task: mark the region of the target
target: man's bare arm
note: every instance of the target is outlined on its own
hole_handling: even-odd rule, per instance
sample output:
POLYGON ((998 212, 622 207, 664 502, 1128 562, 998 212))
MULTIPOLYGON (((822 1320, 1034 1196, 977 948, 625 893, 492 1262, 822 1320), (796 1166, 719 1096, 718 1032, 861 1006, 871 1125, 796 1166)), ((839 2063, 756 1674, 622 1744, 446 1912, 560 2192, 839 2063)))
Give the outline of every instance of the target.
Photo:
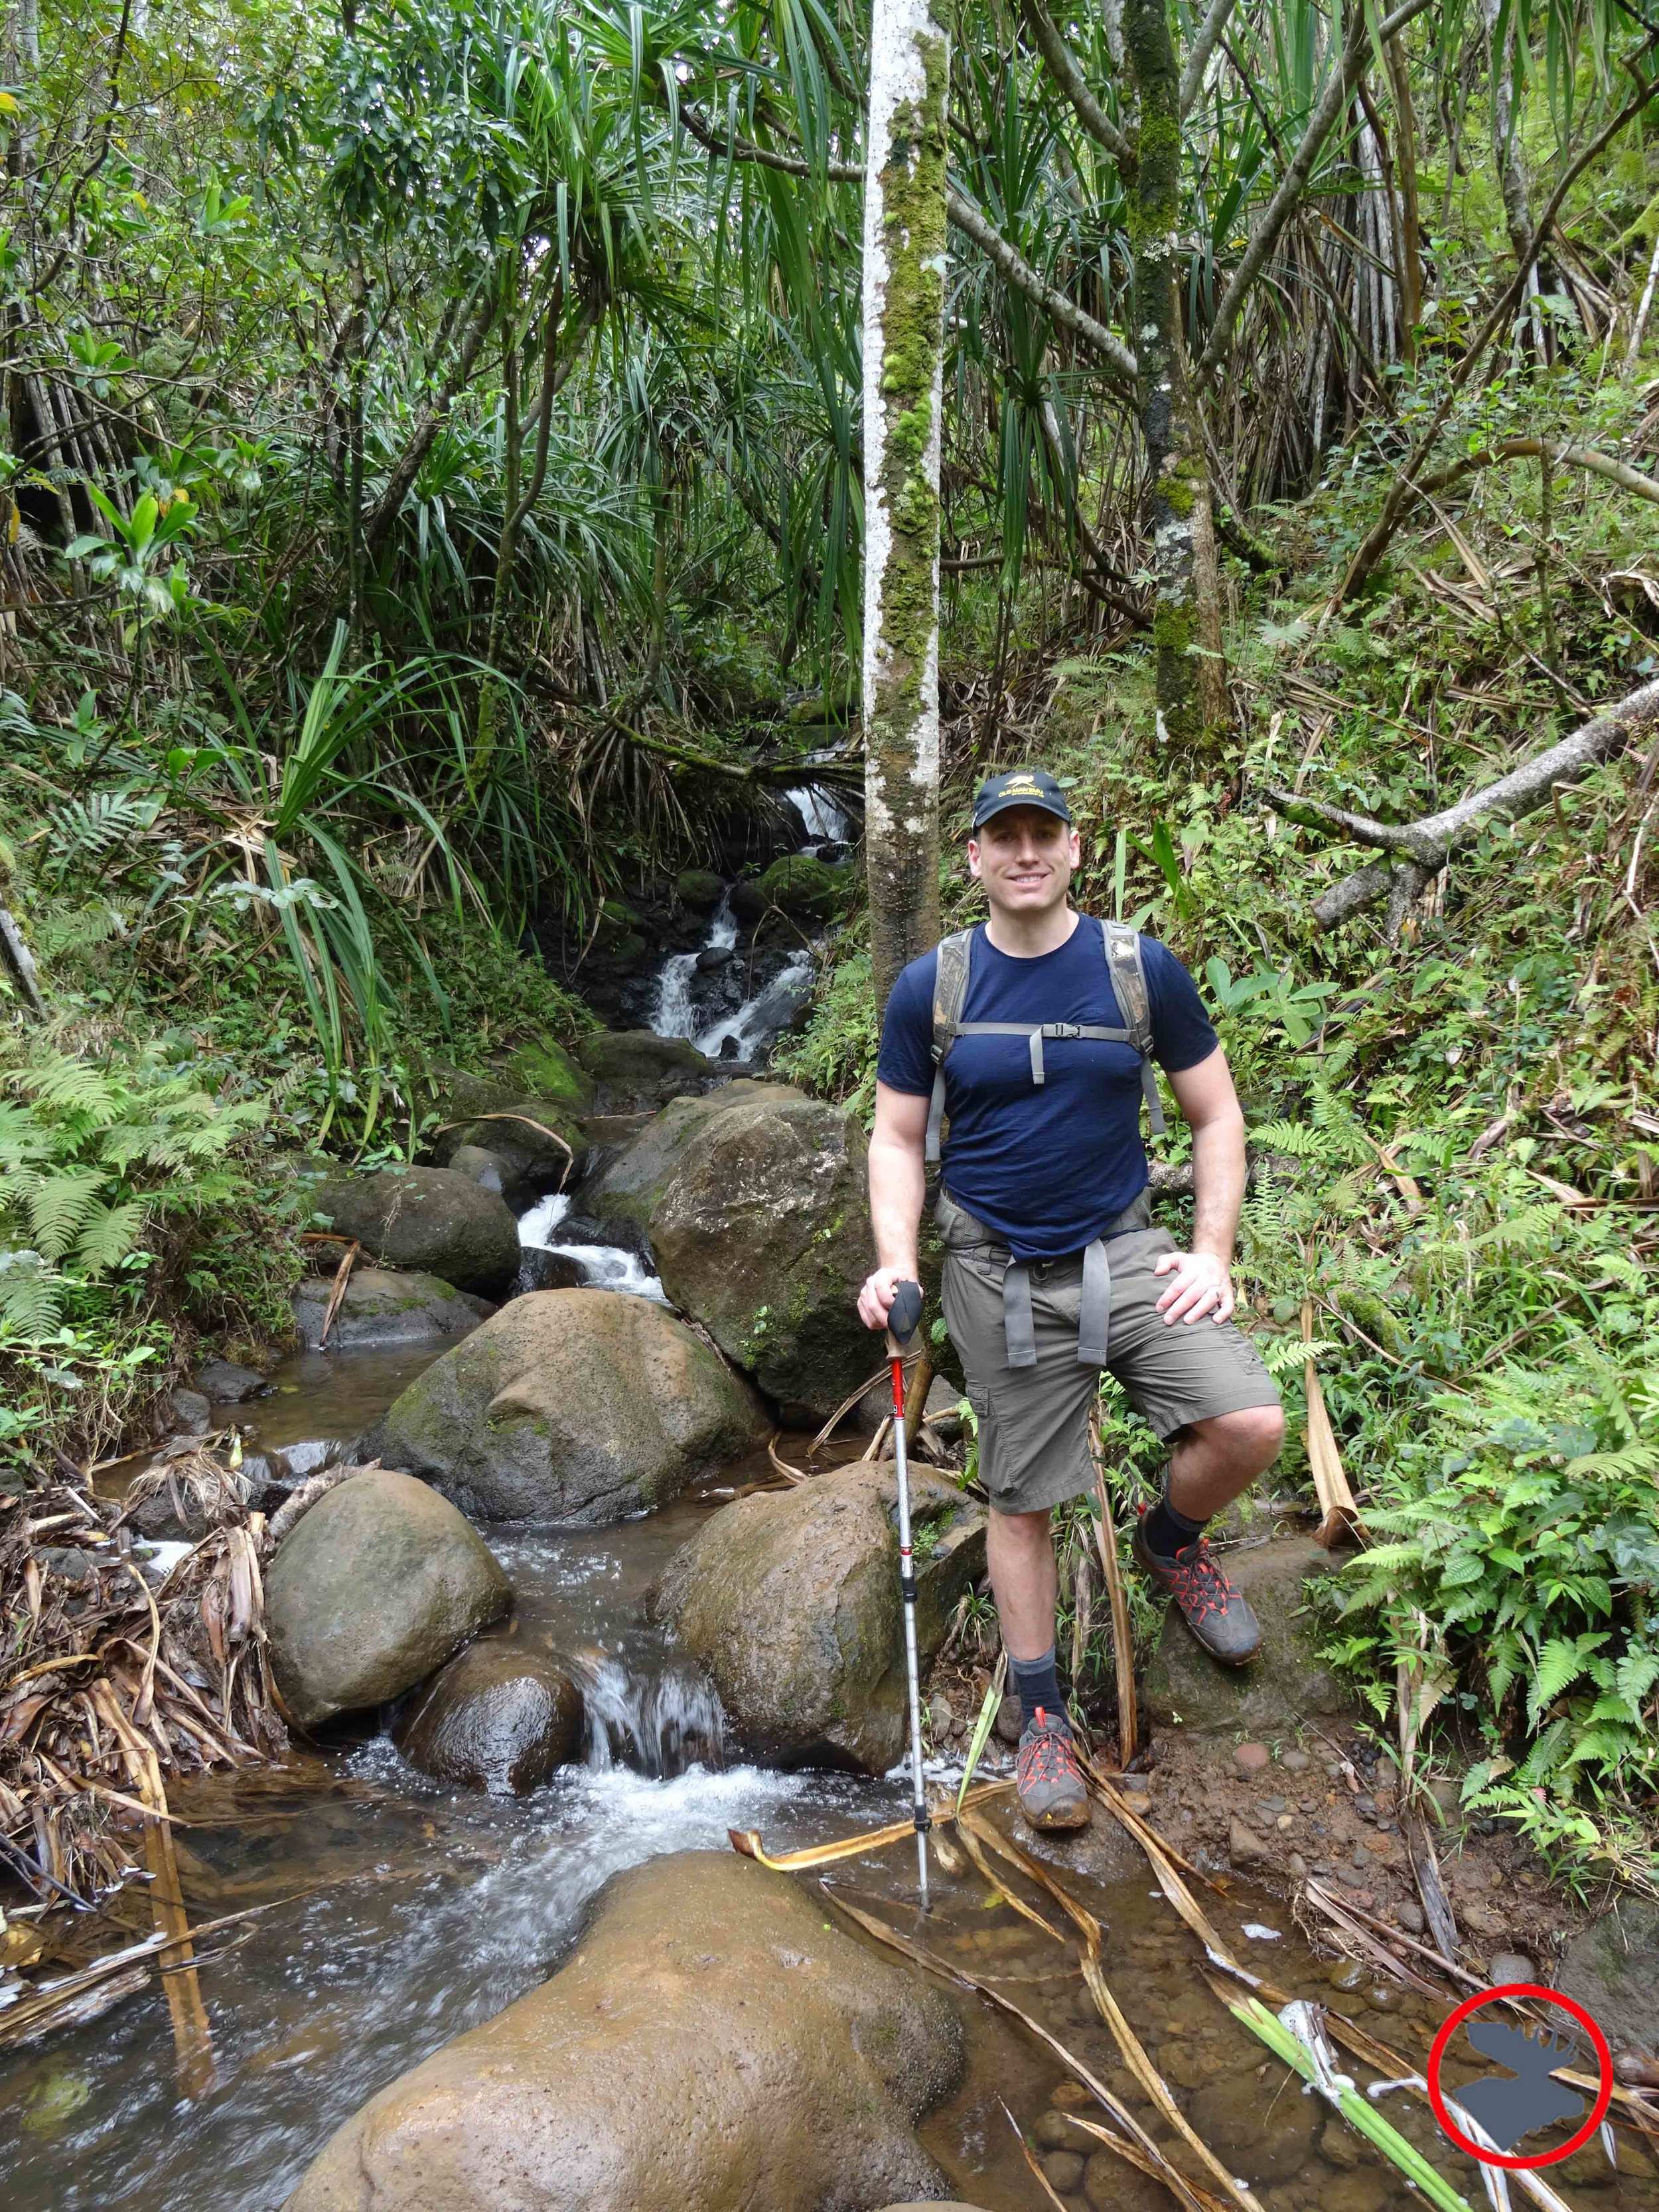
POLYGON ((868 1154, 872 1224, 878 1266, 866 1280, 859 1299, 859 1311, 867 1328, 884 1328, 896 1282, 918 1277, 918 1236, 925 1189, 924 1144, 929 1100, 878 1084, 875 1120, 868 1154))
POLYGON ((1204 1060, 1169 1078, 1178 1106, 1193 1131, 1194 1219, 1191 1253, 1164 1255, 1155 1270, 1176 1278, 1158 1304, 1165 1322, 1194 1322, 1207 1314, 1216 1323, 1229 1320, 1236 1305, 1229 1272, 1244 1192, 1246 1166, 1243 1119, 1224 1054, 1219 1048, 1204 1060))

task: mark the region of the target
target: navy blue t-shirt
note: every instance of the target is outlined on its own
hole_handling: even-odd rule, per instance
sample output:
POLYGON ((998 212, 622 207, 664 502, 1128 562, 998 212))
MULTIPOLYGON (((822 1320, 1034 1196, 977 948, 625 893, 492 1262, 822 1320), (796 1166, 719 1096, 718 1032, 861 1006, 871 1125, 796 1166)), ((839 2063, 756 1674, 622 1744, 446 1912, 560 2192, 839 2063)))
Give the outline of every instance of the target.
MULTIPOLYGON (((1142 1092, 1139 1057, 1127 1044, 1097 1040, 1044 1040, 1045 1085, 1032 1085, 1028 1038, 1001 1036, 957 1037, 944 1062, 949 1133, 942 1152, 943 1186, 954 1200, 1006 1242, 1016 1259, 1049 1259, 1076 1253, 1139 1195, 1149 1179, 1140 1126, 1142 1092)), ((1100 922, 1082 915, 1066 944, 1046 954, 1022 958, 997 951, 981 927, 975 932, 961 1020, 1126 1025, 1112 988, 1100 922)), ((1179 1073, 1208 1058, 1219 1042, 1187 969, 1164 946, 1141 938, 1155 1057, 1165 1070, 1179 1073)), ((887 1006, 878 1065, 878 1079, 897 1091, 921 1096, 933 1090, 932 1012, 938 955, 933 951, 909 963, 896 979, 887 1006)))

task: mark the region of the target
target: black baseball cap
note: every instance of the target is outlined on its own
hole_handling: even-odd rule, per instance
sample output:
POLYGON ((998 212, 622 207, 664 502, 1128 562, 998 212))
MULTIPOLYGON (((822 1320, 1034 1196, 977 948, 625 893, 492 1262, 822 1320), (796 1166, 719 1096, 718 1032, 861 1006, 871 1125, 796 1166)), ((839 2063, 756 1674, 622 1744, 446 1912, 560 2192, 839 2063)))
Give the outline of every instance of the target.
POLYGON ((1074 820, 1060 785, 1051 775, 1042 769, 1021 769, 1005 773, 984 782, 975 797, 970 830, 975 832, 994 816, 1008 809, 1022 806, 1040 808, 1069 824, 1074 820))

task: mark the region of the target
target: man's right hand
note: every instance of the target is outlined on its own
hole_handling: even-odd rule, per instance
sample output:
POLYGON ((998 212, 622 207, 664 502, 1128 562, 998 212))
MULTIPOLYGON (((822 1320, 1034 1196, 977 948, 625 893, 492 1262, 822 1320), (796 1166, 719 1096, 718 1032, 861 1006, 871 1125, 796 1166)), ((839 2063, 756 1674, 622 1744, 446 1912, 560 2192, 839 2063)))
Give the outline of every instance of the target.
POLYGON ((914 1264, 908 1267, 884 1267, 877 1269, 866 1279, 858 1298, 858 1314, 866 1327, 873 1331, 885 1330, 898 1283, 916 1279, 916 1269, 914 1264))

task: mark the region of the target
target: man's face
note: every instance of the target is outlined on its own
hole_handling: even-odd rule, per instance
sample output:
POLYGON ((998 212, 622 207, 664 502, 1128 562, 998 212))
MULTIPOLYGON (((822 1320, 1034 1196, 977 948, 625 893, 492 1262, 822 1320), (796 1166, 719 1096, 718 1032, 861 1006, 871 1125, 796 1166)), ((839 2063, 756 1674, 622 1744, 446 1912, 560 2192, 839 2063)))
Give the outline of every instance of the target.
POLYGON ((984 886, 989 903, 997 911, 1022 915, 1041 914, 1062 903, 1080 856, 1076 830, 1041 807, 1011 807, 992 817, 966 847, 970 872, 984 886))

